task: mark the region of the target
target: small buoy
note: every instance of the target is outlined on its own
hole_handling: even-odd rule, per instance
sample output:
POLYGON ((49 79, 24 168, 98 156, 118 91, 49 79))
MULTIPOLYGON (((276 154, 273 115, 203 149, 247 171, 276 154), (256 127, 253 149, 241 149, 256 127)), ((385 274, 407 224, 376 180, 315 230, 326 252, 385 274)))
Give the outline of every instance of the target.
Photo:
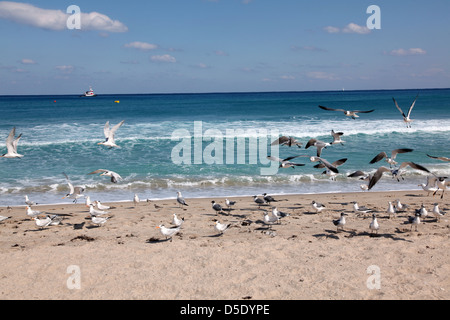
POLYGON ((121 103, 120 102, 119 100, 117 100, 113 102, 117 103, 121 103))
POLYGON ((56 103, 56 100, 54 100, 54 103, 56 103))

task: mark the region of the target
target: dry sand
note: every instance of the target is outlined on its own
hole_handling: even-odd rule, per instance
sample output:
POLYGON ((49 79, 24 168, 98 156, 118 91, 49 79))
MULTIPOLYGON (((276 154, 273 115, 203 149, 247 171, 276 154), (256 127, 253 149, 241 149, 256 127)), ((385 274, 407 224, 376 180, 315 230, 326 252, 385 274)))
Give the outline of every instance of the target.
MULTIPOLYGON (((211 199, 187 199, 188 207, 180 208, 175 199, 146 202, 141 202, 136 208, 132 202, 114 203, 115 209, 110 210, 111 219, 102 227, 94 227, 89 218, 88 208, 83 204, 35 206, 36 210, 61 215, 64 219, 61 225, 48 227, 41 230, 26 215, 25 207, 1 208, 0 215, 12 217, 0 223, 0 299, 89 299, 238 300, 242 299, 267 300, 421 299, 450 299, 450 223, 450 206, 448 200, 426 195, 423 191, 398 192, 275 196, 279 201, 272 204, 291 215, 282 220, 281 224, 270 227, 263 224, 263 209, 271 210, 269 206, 257 207, 251 197, 233 198, 237 203, 229 213, 216 215, 211 208, 211 199), (414 231, 405 222, 423 202, 430 213, 435 202, 439 202, 441 210, 449 212, 439 223, 431 215, 414 231), (371 218, 357 217, 353 212, 351 201, 355 200, 375 210, 381 227, 377 236, 371 236, 368 228, 371 218), (162 223, 169 227, 173 212, 186 219, 181 232, 170 241, 166 241, 156 226, 162 223), (388 202, 396 199, 411 206, 410 210, 389 219, 386 212, 388 202), (344 231, 338 232, 332 222, 342 211, 349 214, 344 231), (213 226, 216 218, 232 225, 222 236, 218 235, 213 226), (330 209, 319 214, 312 213, 311 200, 325 204, 330 209), (378 289, 376 280, 380 280, 378 289)), ((215 198, 217 202, 224 205, 224 199, 215 198)))

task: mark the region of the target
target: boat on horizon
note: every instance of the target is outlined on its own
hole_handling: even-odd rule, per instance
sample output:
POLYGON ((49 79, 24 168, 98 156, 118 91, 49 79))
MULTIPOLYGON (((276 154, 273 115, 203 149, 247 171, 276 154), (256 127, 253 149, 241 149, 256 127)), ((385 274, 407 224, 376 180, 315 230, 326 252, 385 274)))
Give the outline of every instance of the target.
POLYGON ((79 97, 93 97, 97 96, 94 92, 92 88, 93 87, 89 87, 91 88, 82 95, 79 97))

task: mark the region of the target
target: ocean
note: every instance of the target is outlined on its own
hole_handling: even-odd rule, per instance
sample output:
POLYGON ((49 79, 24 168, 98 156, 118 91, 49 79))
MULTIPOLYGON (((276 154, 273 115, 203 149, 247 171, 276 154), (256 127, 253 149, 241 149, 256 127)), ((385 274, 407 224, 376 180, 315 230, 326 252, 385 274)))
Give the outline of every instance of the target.
MULTIPOLYGON (((134 194, 138 194, 141 200, 175 198, 178 190, 185 198, 204 197, 227 197, 267 193, 272 195, 313 193, 362 192, 360 185, 364 182, 346 176, 358 169, 372 174, 379 166, 389 166, 384 160, 373 165, 368 162, 381 151, 389 153, 396 148, 412 148, 413 152, 397 155, 397 162, 413 161, 440 175, 450 175, 450 163, 429 158, 426 154, 450 157, 450 89, 419 89, 407 90, 239 93, 99 95, 95 97, 83 98, 78 95, 34 96, 0 96, 0 154, 6 153, 5 140, 12 128, 16 126, 16 134, 22 134, 17 151, 25 156, 20 159, 0 158, 0 206, 24 205, 24 196, 28 195, 32 200, 41 204, 72 203, 71 199, 61 199, 69 190, 63 171, 68 175, 73 185, 85 187, 85 194, 103 202, 120 201, 132 201, 134 194), (316 148, 304 148, 310 137, 328 142, 332 141, 331 130, 343 132, 344 144, 333 145, 323 150, 322 157, 331 162, 346 158, 335 181, 323 174, 323 169, 316 169, 308 157, 300 157, 291 161, 304 164, 294 168, 278 168, 266 158, 270 154, 285 158, 298 155, 307 156, 316 155, 316 148), (97 143, 104 141, 103 128, 107 120, 113 126, 122 120, 126 120, 116 133, 116 143, 121 147, 110 149, 97 143), (282 146, 274 149, 269 143, 279 135, 293 136, 303 144, 302 148, 282 146), (321 110, 317 105, 355 110, 376 110, 354 120, 339 112, 321 110), (407 128, 393 102, 393 96, 405 112, 418 94, 418 98, 412 113, 412 128, 407 128), (120 174, 124 179, 114 185, 107 177, 87 174, 97 169, 108 169, 120 174)), ((418 184, 426 182, 427 173, 408 168, 400 181, 393 179, 387 174, 368 192, 390 190, 421 190, 418 184)))

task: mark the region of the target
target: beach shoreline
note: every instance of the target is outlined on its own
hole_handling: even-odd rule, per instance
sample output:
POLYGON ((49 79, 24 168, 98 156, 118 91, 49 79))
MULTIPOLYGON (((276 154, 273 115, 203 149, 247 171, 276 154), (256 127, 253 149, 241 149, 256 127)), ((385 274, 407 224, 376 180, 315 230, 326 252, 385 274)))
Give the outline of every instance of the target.
POLYGON ((273 196, 279 201, 258 208, 251 197, 231 197, 236 203, 232 210, 217 214, 211 209, 211 201, 215 200, 226 209, 223 198, 186 198, 188 205, 181 209, 175 199, 142 201, 136 206, 131 202, 103 203, 116 207, 107 215, 112 216, 103 227, 95 227, 89 219, 89 210, 85 204, 42 205, 34 209, 63 217, 62 224, 39 229, 26 215, 24 207, 0 208, 0 215, 12 217, 0 223, 0 257, 4 263, 0 275, 1 299, 83 299, 210 300, 222 299, 241 300, 281 300, 402 299, 450 299, 450 250, 450 223, 448 214, 437 221, 431 213, 433 203, 438 202, 442 211, 450 210, 450 201, 439 196, 427 196, 425 191, 409 191, 284 195, 273 196), (371 235, 369 228, 371 217, 356 216, 350 202, 355 201, 375 211, 380 225, 379 235, 371 235), (155 227, 161 224, 170 226, 173 212, 186 219, 180 231, 170 242, 155 227), (417 231, 405 222, 423 202, 430 215, 419 225, 417 231), (272 206, 290 214, 279 223, 268 227, 263 221, 264 209, 270 213, 272 206), (387 203, 398 199, 412 207, 390 218, 386 212, 387 203), (369 288, 372 274, 367 273, 372 268, 380 271, 381 285, 379 289, 369 288), (343 212, 349 214, 343 231, 338 231, 332 222, 343 212), (231 225, 221 236, 214 228, 214 219, 231 225), (318 214, 313 212, 311 205, 312 200, 325 204, 328 209, 318 214), (79 271, 79 288, 71 288, 75 274, 71 268, 79 271))

